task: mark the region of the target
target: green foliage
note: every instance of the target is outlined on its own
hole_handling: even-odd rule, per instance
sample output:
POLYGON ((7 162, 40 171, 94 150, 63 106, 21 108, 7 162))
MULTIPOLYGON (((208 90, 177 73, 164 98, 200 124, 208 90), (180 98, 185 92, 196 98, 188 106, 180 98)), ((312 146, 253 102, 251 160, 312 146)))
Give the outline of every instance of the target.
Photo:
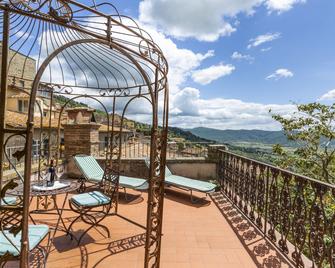
POLYGON ((277 164, 284 168, 290 169, 302 174, 330 183, 335 183, 335 148, 334 144, 335 132, 334 115, 335 117, 335 104, 331 105, 326 105, 318 103, 311 103, 309 104, 297 105, 297 111, 289 118, 279 115, 272 115, 273 118, 281 124, 284 132, 288 139, 298 144, 298 146, 292 153, 288 153, 280 144, 273 146, 273 151, 278 157, 277 164))

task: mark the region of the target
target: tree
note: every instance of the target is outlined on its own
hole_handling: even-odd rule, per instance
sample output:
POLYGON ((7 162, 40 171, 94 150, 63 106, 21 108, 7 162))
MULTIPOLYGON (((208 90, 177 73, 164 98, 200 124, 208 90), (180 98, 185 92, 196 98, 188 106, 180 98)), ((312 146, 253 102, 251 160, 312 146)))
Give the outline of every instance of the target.
POLYGON ((311 103, 309 104, 297 105, 297 111, 288 117, 276 114, 271 116, 281 124, 284 132, 288 139, 296 144, 296 146, 293 152, 286 149, 278 144, 273 147, 273 152, 279 156, 276 164, 280 165, 283 168, 290 169, 301 174, 330 183, 335 183, 335 104, 331 105, 326 105, 318 103, 311 103))

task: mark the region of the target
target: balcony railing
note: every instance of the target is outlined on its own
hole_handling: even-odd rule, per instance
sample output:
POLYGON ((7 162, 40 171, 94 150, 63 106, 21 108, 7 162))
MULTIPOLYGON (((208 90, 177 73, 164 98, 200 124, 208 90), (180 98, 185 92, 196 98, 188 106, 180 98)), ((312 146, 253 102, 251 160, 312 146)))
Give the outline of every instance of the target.
MULTIPOLYGON (((183 142, 177 143, 173 142, 169 142, 167 146, 167 158, 170 159, 187 158, 191 158, 208 157, 208 147, 209 143, 203 143, 183 142)), ((129 141, 122 144, 122 158, 132 159, 135 158, 146 158, 150 156, 150 141, 130 142, 129 141)), ((106 155, 106 146, 105 142, 101 142, 99 150, 101 157, 106 155)))
POLYGON ((232 202, 262 233, 290 261, 297 267, 335 267, 335 186, 297 174, 225 151, 219 150, 219 181, 222 191, 232 202))

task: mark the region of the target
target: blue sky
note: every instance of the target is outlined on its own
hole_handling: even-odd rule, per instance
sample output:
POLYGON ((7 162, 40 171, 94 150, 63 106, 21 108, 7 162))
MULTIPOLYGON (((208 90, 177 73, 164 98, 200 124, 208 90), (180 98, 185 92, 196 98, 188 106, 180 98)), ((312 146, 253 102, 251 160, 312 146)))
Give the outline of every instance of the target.
MULTIPOLYGON (((281 127, 270 117, 269 108, 276 113, 289 114, 295 111, 294 103, 304 103, 320 100, 331 104, 335 98, 335 55, 334 51, 335 39, 335 1, 330 0, 155 0, 116 0, 112 2, 118 9, 121 14, 129 15, 136 19, 143 29, 148 30, 156 42, 162 49, 170 65, 169 81, 170 85, 170 125, 188 128, 200 126, 224 129, 278 129, 281 127)), ((132 118, 143 121, 146 116, 134 111, 132 118)), ((110 9, 104 12, 111 13, 110 9)))

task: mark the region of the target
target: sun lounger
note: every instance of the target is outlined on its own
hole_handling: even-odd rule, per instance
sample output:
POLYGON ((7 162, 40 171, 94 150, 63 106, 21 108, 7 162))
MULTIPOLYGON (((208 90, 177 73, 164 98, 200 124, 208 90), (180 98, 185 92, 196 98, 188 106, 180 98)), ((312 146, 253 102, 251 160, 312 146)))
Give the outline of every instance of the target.
MULTIPOLYGON (((168 167, 166 165, 165 170, 165 185, 168 186, 173 186, 180 189, 187 191, 190 191, 191 196, 190 197, 193 204, 195 202, 193 198, 193 191, 199 192, 207 194, 214 192, 217 186, 217 185, 214 184, 209 182, 198 180, 192 179, 185 177, 172 174, 172 173, 168 167)), ((146 160, 146 164, 149 168, 149 162, 150 161, 146 160)))
MULTIPOLYGON (((75 162, 77 166, 80 170, 85 179, 89 182, 94 183, 101 183, 104 174, 104 170, 101 167, 97 161, 93 156, 81 155, 77 155, 73 157, 75 162)), ((141 190, 145 190, 148 188, 148 184, 145 179, 123 176, 119 176, 119 187, 124 189, 125 193, 127 199, 126 189, 141 190)))

